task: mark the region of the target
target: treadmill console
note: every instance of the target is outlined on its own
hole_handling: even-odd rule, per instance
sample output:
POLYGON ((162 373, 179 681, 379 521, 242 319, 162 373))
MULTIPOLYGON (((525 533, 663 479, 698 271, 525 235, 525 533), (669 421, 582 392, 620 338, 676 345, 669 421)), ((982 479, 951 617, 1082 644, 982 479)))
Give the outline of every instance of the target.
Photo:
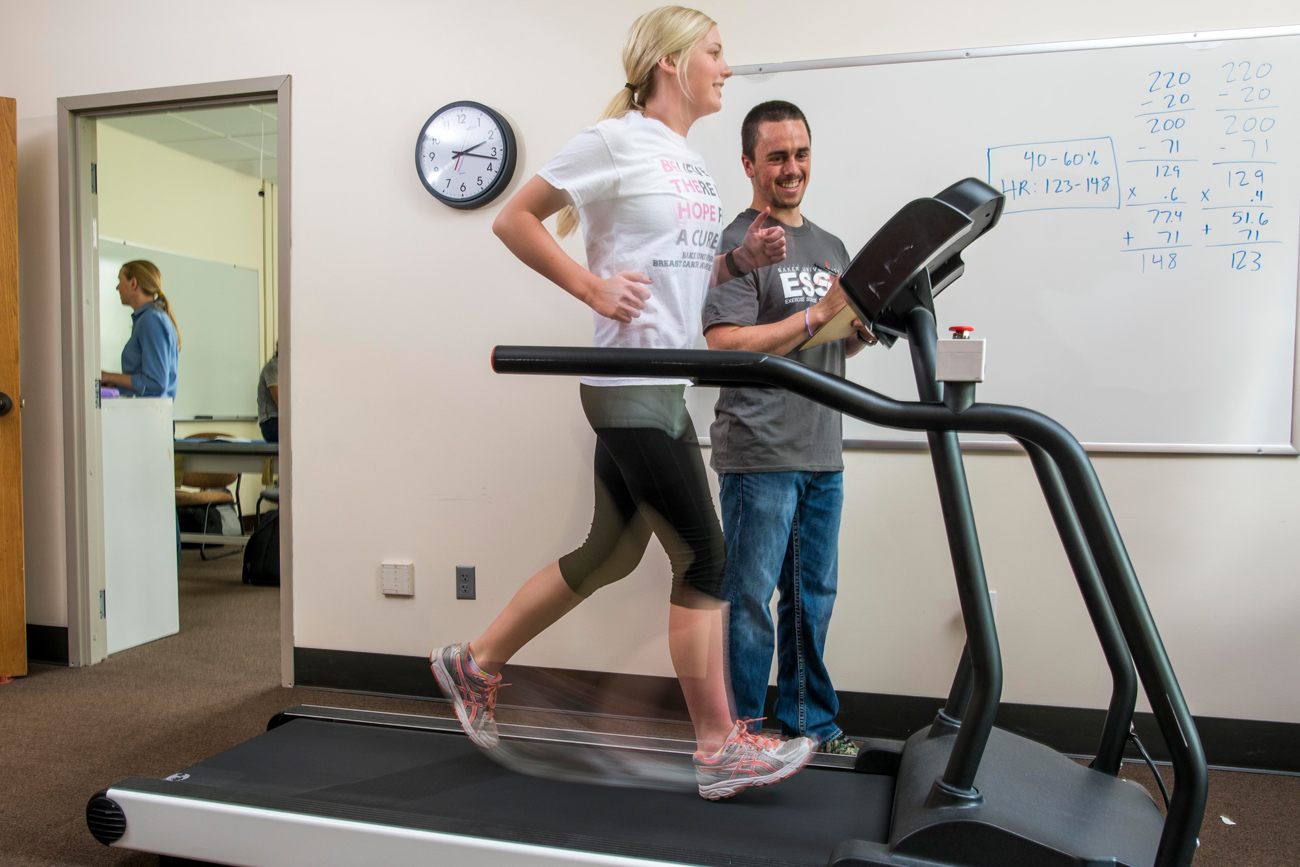
POLYGON ((930 198, 915 199, 899 211, 866 243, 841 276, 841 284, 854 311, 887 348, 905 333, 906 312, 921 304, 933 311, 933 297, 962 275, 965 267, 959 252, 997 223, 1004 205, 1004 195, 977 179, 968 177, 930 198))

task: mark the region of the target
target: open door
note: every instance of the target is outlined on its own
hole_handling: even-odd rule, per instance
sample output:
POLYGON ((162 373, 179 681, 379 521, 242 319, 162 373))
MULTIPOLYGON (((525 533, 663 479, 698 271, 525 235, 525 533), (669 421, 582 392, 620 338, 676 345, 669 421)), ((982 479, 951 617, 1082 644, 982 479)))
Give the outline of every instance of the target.
POLYGON ((0 683, 27 673, 22 494, 21 423, 22 400, 19 375, 19 340, 16 167, 16 104, 15 99, 0 97, 0 683))
MULTIPOLYGON (((289 130, 290 76, 281 76, 58 98, 57 116, 63 357, 64 496, 66 515, 68 602, 68 663, 74 667, 94 664, 107 658, 107 611, 112 607, 105 588, 103 416, 100 401, 101 345, 99 290, 98 149, 101 118, 165 111, 178 112, 192 106, 216 107, 233 103, 275 101, 279 118, 275 149, 279 180, 275 189, 274 232, 266 267, 274 269, 278 301, 271 325, 279 324, 281 356, 280 381, 281 405, 290 405, 289 277, 290 173, 291 144, 289 130)), ((282 683, 289 687, 293 681, 292 537, 292 463, 288 449, 291 417, 284 411, 280 422, 281 654, 282 683)))

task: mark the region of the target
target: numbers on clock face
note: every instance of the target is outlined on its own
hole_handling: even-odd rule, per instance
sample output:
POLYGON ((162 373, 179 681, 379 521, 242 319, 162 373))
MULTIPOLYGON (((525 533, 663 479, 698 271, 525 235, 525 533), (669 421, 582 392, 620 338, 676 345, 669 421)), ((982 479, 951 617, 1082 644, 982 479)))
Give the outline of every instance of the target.
POLYGON ((470 199, 489 189, 497 178, 507 157, 507 145, 501 129, 491 115, 471 106, 453 106, 433 118, 427 126, 420 144, 419 164, 427 185, 443 197, 460 200, 470 199))

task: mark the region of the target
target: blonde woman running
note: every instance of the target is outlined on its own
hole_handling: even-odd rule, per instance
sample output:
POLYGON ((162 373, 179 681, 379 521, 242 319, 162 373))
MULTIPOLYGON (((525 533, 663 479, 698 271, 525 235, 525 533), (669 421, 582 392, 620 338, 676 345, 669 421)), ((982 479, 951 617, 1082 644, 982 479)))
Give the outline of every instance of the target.
MULTIPOLYGON (((700 156, 689 149, 685 138, 694 121, 720 110, 722 85, 730 75, 715 22, 698 11, 672 6, 656 9, 636 19, 624 43, 623 63, 627 81, 599 123, 582 131, 508 202, 494 223, 494 231, 519 259, 594 310, 596 347, 691 348, 696 344, 704 295, 711 285, 784 258, 784 230, 763 228, 766 210, 753 222, 741 246, 720 256, 717 248, 725 222, 716 188, 700 156), (541 222, 557 212, 561 236, 582 225, 588 269, 569 257, 541 222)), ((695 769, 701 796, 717 800, 749 787, 772 784, 801 769, 814 747, 807 737, 781 741, 754 734, 732 718, 724 671, 722 583, 725 547, 694 430, 684 400, 685 381, 585 376, 580 383, 582 406, 596 434, 594 518, 586 543, 535 574, 479 638, 433 651, 432 670, 471 739, 484 750, 497 745, 494 705, 502 667, 521 647, 601 587, 627 576, 638 564, 653 532, 670 557, 674 577, 669 609, 669 648, 696 733, 695 769)))

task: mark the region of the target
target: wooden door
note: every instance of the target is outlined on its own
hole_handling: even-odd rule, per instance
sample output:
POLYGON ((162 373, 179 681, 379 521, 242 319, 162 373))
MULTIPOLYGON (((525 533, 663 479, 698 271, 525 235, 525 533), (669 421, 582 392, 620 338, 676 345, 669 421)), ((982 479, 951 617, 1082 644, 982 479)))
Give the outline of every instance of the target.
POLYGON ((21 430, 20 421, 22 400, 19 376, 19 335, 16 168, 16 104, 15 99, 0 97, 0 683, 27 672, 22 495, 21 430))

